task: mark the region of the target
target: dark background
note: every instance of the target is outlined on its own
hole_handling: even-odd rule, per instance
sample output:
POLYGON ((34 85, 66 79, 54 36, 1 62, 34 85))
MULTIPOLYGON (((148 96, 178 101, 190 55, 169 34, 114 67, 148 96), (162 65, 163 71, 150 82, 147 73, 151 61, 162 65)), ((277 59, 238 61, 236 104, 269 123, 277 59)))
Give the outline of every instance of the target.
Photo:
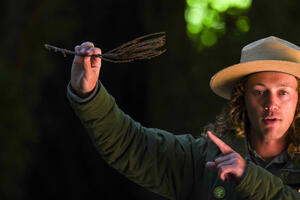
POLYGON ((42 44, 47 43, 69 49, 85 41, 92 41, 105 52, 123 43, 145 34, 163 31, 167 34, 167 52, 162 56, 152 59, 123 64, 111 64, 104 61, 100 79, 108 90, 116 99, 120 107, 133 118, 146 126, 164 129, 177 134, 186 133, 199 134, 205 124, 213 121, 226 102, 209 91, 209 78, 219 69, 239 62, 240 49, 249 42, 272 35, 286 39, 296 44, 300 44, 300 16, 299 12, 300 2, 296 0, 253 1, 251 7, 243 14, 249 17, 250 29, 248 33, 238 34, 233 19, 225 14, 223 16, 226 23, 226 33, 219 39, 217 44, 198 52, 193 41, 187 37, 184 15, 185 1, 161 0, 102 0, 92 1, 29 0, 25 1, 15 0, 1 0, 0 5, 0 91, 0 199, 70 199, 74 200, 85 199, 105 199, 109 200, 123 198, 132 199, 163 199, 128 181, 108 166, 97 153, 85 131, 72 111, 66 97, 66 87, 70 79, 72 56, 65 58, 61 55, 46 51, 42 44))

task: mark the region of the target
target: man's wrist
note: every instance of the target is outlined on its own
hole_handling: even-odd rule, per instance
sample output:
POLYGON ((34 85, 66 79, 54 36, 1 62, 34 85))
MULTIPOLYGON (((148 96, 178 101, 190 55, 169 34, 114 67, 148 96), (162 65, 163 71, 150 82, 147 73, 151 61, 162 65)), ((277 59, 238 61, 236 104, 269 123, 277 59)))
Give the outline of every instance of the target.
POLYGON ((86 94, 82 95, 78 94, 72 87, 70 82, 67 87, 67 91, 73 100, 78 103, 85 103, 89 101, 94 98, 94 97, 98 91, 99 89, 99 82, 97 82, 95 88, 90 92, 86 94))

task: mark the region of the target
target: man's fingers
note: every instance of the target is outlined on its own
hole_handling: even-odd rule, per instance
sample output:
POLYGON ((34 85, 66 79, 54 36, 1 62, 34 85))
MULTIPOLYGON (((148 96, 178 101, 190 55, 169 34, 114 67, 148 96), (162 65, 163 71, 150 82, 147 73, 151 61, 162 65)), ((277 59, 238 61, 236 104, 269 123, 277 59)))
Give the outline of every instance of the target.
POLYGON ((216 168, 216 164, 217 163, 213 162, 210 161, 206 163, 206 166, 207 168, 215 170, 216 168))
POLYGON ((223 156, 219 157, 216 159, 215 160, 216 163, 218 164, 225 161, 234 159, 239 155, 235 152, 231 152, 223 156))
POLYGON ((224 181, 227 179, 227 180, 231 181, 233 180, 238 181, 242 176, 245 170, 246 165, 245 161, 241 156, 241 155, 236 152, 229 146, 220 139, 214 135, 210 132, 207 132, 208 137, 214 142, 224 155, 218 158, 213 162, 208 162, 206 163, 206 167, 217 170, 220 178, 224 181))
POLYGON ((220 163, 216 163, 216 167, 218 168, 222 168, 224 166, 235 166, 235 163, 238 161, 235 159, 230 159, 232 160, 227 160, 223 162, 220 163))
POLYGON ((208 130, 207 134, 210 139, 211 140, 216 144, 223 154, 227 154, 231 152, 233 152, 232 148, 225 143, 220 139, 213 134, 209 131, 208 130))
POLYGON ((93 56, 91 55, 97 54, 101 54, 101 50, 99 48, 95 48, 93 43, 89 42, 85 42, 75 47, 75 52, 76 54, 74 59, 73 62, 71 73, 71 85, 78 95, 83 96, 87 95, 88 94, 94 89, 99 77, 101 65, 101 58, 99 57, 93 56))
POLYGON ((84 68, 88 71, 86 72, 88 72, 90 68, 97 68, 101 67, 101 58, 97 57, 91 57, 90 55, 98 54, 102 54, 101 49, 97 48, 95 48, 93 43, 91 42, 85 42, 75 47, 75 53, 81 55, 79 54, 85 55, 89 55, 84 57, 80 56, 75 56, 74 61, 74 63, 78 64, 82 63, 84 68))
MULTIPOLYGON (((80 45, 77 45, 74 50, 75 50, 75 53, 80 55, 81 54, 88 54, 87 51, 92 48, 94 48, 94 44, 90 42, 85 42, 80 45)), ((85 58, 81 56, 75 55, 75 57, 73 63, 76 64, 80 64, 84 61, 85 62, 84 60, 85 58)))
POLYGON ((220 179, 224 181, 234 172, 234 168, 232 166, 228 165, 226 166, 222 166, 224 167, 219 168, 219 175, 220 179))
MULTIPOLYGON (((75 64, 79 64, 83 62, 83 57, 81 56, 75 55, 73 63, 75 64)), ((75 48, 75 52, 76 54, 80 54, 81 46, 79 45, 78 44, 75 48)))
POLYGON ((87 56, 88 54, 89 56, 84 57, 84 68, 87 70, 89 70, 89 68, 100 68, 101 66, 101 58, 99 57, 93 57, 90 55, 101 54, 101 49, 97 48, 92 48, 86 51, 87 56))
POLYGON ((90 42, 85 42, 80 45, 77 45, 75 48, 75 53, 78 54, 87 54, 87 51, 92 48, 94 48, 94 44, 90 42))
POLYGON ((81 47, 80 52, 84 54, 88 49, 94 48, 94 44, 91 42, 85 42, 80 45, 81 47))

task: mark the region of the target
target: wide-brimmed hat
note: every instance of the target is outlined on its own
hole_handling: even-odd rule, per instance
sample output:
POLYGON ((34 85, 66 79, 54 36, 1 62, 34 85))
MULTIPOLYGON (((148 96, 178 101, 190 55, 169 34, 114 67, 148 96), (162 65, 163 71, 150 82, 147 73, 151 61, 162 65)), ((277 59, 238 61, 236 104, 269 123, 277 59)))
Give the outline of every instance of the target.
POLYGON ((226 99, 231 99, 231 92, 234 85, 236 83, 244 77, 251 74, 259 72, 267 71, 271 71, 287 73, 295 76, 300 79, 300 47, 285 40, 272 36, 266 38, 258 40, 245 46, 241 52, 241 56, 240 63, 233 65, 222 70, 218 72, 211 78, 210 82, 210 86, 214 93, 226 99))

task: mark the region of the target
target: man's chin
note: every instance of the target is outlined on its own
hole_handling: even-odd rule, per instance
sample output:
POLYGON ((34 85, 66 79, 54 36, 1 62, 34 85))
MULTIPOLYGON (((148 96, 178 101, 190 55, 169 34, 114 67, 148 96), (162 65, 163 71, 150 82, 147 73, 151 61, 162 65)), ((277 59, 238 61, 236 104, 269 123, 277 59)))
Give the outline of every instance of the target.
POLYGON ((282 138, 285 134, 284 132, 274 129, 269 130, 271 129, 268 130, 263 132, 265 133, 262 134, 263 138, 263 140, 266 141, 278 140, 282 138))

